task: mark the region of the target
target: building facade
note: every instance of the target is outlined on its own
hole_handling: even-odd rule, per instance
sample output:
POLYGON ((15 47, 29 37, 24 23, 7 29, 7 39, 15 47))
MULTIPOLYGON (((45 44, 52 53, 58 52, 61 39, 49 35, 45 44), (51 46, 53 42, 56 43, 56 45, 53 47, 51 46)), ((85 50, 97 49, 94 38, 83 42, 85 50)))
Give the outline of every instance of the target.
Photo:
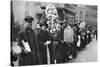
POLYGON ((88 25, 92 27, 97 27, 97 6, 93 5, 95 6, 90 5, 86 5, 85 14, 86 18, 85 18, 88 25))
POLYGON ((65 4, 64 7, 65 15, 67 19, 67 22, 70 24, 74 24, 75 22, 76 9, 76 7, 72 4, 65 4))
POLYGON ((77 5, 76 8, 76 12, 75 19, 77 22, 84 21, 85 21, 85 6, 83 5, 77 5))

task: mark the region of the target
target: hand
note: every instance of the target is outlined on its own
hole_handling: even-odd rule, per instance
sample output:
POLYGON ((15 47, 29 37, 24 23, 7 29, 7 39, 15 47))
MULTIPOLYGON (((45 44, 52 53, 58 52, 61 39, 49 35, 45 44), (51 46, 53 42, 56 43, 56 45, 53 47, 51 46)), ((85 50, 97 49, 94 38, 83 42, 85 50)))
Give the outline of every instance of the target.
POLYGON ((61 40, 62 43, 65 43, 63 42, 65 41, 61 40))
POLYGON ((44 45, 48 45, 47 41, 46 43, 45 41, 44 45))
POLYGON ((54 44, 58 45, 58 42, 56 41, 54 41, 54 44))
POLYGON ((51 43, 51 41, 47 41, 43 44, 46 45, 47 45, 51 43))
POLYGON ((51 41, 47 41, 49 45, 51 42, 51 41))

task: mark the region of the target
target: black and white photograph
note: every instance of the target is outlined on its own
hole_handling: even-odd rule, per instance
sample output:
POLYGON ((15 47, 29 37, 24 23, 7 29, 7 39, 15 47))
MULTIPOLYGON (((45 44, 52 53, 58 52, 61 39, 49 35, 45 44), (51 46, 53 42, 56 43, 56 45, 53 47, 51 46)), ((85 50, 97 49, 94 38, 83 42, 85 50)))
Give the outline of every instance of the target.
POLYGON ((98 60, 98 43, 97 45, 98 39, 98 20, 97 22, 98 14, 98 7, 97 5, 81 4, 63 3, 45 2, 33 1, 15 0, 11 0, 10 3, 10 48, 11 46, 10 53, 10 66, 14 67, 19 66, 26 66, 45 65, 59 64, 78 63, 97 62, 98 60))

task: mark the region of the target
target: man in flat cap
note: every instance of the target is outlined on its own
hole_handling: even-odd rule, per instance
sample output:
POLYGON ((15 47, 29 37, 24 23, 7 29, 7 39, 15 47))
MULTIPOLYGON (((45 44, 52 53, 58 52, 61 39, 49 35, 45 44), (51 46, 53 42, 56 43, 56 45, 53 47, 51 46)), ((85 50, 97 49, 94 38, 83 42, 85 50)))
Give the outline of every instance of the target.
POLYGON ((27 23, 26 28, 25 26, 24 30, 22 30, 19 32, 17 40, 18 40, 18 44, 23 48, 23 51, 20 56, 19 60, 19 64, 20 66, 29 65, 35 65, 40 64, 39 53, 39 47, 37 43, 37 38, 35 33, 31 27, 32 27, 32 22, 34 19, 30 16, 26 16, 28 17, 25 17, 24 21, 25 19, 25 23, 27 23), (27 45, 27 46, 26 47, 26 45, 27 45))

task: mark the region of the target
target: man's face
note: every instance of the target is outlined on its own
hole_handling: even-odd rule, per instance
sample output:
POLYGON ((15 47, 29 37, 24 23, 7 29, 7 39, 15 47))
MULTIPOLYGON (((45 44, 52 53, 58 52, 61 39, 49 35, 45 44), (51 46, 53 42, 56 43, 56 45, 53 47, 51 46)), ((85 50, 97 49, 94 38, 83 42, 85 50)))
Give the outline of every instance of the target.
POLYGON ((42 30, 45 30, 46 28, 46 26, 42 25, 42 30))
POLYGON ((28 26, 26 27, 31 28, 32 27, 32 23, 28 23, 28 26))

